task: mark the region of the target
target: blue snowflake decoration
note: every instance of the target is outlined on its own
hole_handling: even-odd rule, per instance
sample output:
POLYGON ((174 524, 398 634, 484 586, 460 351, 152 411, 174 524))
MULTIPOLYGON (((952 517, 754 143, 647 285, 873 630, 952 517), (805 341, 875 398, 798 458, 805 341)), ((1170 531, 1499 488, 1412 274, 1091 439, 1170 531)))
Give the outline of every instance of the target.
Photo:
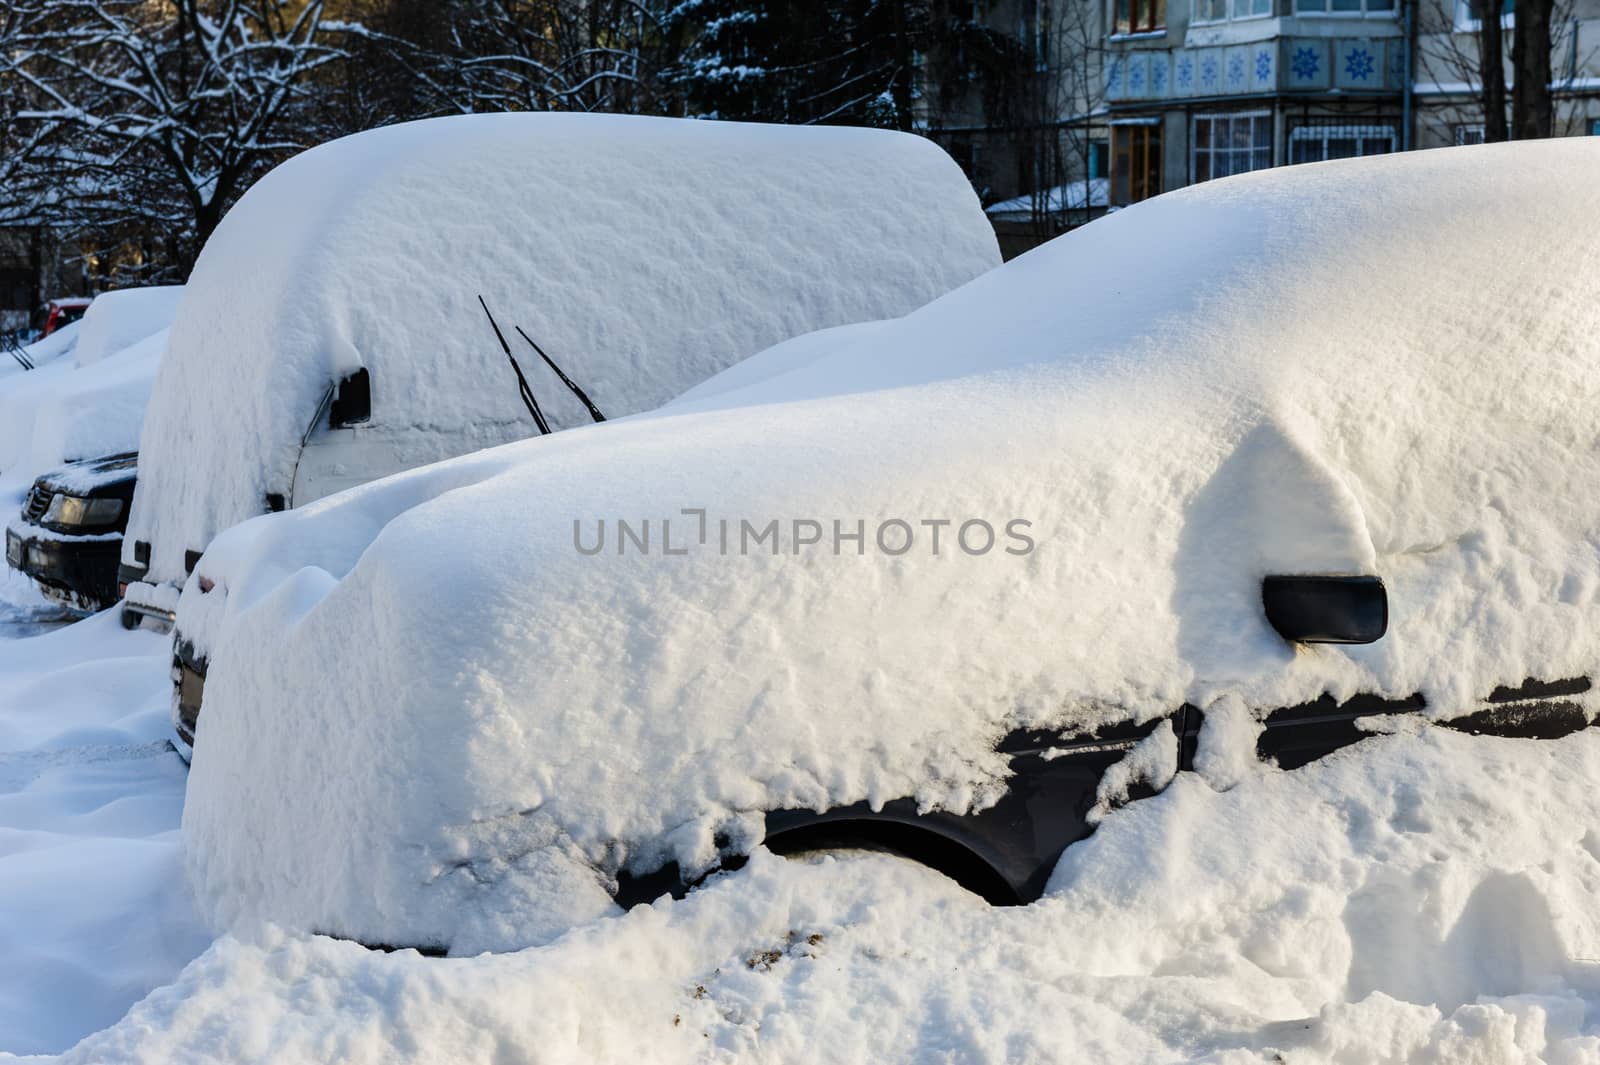
POLYGON ((1272 56, 1266 49, 1257 52, 1255 59, 1255 77, 1257 81, 1266 82, 1272 75, 1272 56))
POLYGON ((1202 61, 1200 67, 1200 80, 1202 87, 1209 89, 1215 87, 1218 81, 1219 73, 1219 67, 1216 57, 1208 55, 1202 61))
POLYGON ((1345 74, 1351 79, 1364 81, 1369 79, 1375 71, 1375 60, 1371 53, 1363 48, 1354 48, 1346 55, 1345 74))
POLYGON ((1121 59, 1113 59, 1107 67, 1107 86, 1108 94, 1114 96, 1120 92, 1123 72, 1121 59))
POLYGON ((1165 56, 1153 57, 1151 69, 1151 86, 1153 94, 1162 95, 1166 94, 1168 71, 1165 56))
POLYGON ((1176 82, 1180 91, 1188 91, 1192 88, 1194 73, 1194 64, 1191 57, 1184 55, 1179 58, 1176 65, 1176 82))
POLYGON ((1236 54, 1228 58, 1228 84, 1233 87, 1241 87, 1244 83, 1246 72, 1245 63, 1243 57, 1236 54))
POLYGON ((1137 93, 1143 90, 1145 77, 1145 69, 1143 64, 1134 62, 1129 65, 1127 80, 1130 92, 1137 93))
POLYGON ((1320 67, 1320 58, 1316 50, 1310 47, 1296 47, 1291 64, 1293 76, 1297 80, 1309 80, 1314 78, 1318 75, 1320 67))

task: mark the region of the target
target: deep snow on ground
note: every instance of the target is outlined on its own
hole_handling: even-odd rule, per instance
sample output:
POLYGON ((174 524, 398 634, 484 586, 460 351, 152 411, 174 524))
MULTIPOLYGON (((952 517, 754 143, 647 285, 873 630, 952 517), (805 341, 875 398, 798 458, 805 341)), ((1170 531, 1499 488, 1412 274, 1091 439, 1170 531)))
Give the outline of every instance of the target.
POLYGON ((1413 735, 1381 736, 1290 774, 1260 767, 1227 792, 1186 773, 1163 795, 1114 811, 1091 840, 1070 850, 1046 899, 1026 908, 992 909, 933 874, 884 856, 839 856, 802 864, 758 852, 748 867, 689 895, 585 926, 542 948, 459 960, 372 952, 351 943, 259 929, 224 938, 121 1022, 62 1056, 63 1062, 863 1062, 966 1062, 1489 1063, 1600 1062, 1600 921, 1591 902, 1600 885, 1599 733, 1550 742, 1476 739, 1432 727, 1413 735))
POLYGON ((169 981, 210 939, 195 917, 182 876, 179 825, 186 771, 167 741, 167 648, 164 640, 146 632, 125 632, 111 612, 62 628, 62 612, 45 604, 27 583, 8 570, 0 586, 0 960, 0 1052, 57 1052, 116 1020, 146 992, 169 981))
MULTIPOLYGON (((1600 793, 1600 732, 1550 742, 1477 739, 1415 722, 1291 773, 1235 761, 1218 777, 1182 774, 1164 794, 1111 812, 1093 838, 1069 850, 1045 899, 1029 907, 993 910, 936 875, 885 856, 837 856, 806 864, 757 852, 749 866, 689 895, 583 925, 543 948, 451 960, 378 953, 348 942, 252 926, 207 945, 185 895, 177 830, 183 768, 165 746, 166 643, 104 615, 35 638, 0 641, 0 984, 0 1054, 62 1051, 61 1063, 616 1062, 976 1062, 1451 1063, 1600 1063, 1600 793)), ((5 585, 0 621, 31 610, 25 586, 5 585)))

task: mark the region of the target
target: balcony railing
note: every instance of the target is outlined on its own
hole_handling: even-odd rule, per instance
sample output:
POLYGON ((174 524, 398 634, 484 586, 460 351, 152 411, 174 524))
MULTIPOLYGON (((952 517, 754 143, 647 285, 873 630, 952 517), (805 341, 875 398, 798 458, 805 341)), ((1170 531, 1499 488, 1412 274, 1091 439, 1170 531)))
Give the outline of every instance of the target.
POLYGON ((1106 98, 1111 102, 1156 101, 1279 93, 1366 93, 1399 92, 1403 84, 1403 40, 1397 39, 1282 37, 1248 44, 1163 50, 1129 50, 1109 57, 1105 65, 1106 98))

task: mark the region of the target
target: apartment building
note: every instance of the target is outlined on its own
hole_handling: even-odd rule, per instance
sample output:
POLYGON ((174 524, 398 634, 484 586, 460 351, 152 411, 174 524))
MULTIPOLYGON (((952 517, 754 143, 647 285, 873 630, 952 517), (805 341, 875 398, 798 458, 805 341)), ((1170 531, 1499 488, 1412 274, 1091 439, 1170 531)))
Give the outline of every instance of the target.
MULTIPOLYGON (((972 13, 990 32, 1010 33, 1021 43, 1031 91, 1053 103, 1053 119, 1028 129, 994 120, 971 102, 994 99, 977 80, 961 97, 970 102, 959 123, 929 122, 929 133, 947 145, 974 177, 1009 255, 1114 208, 1192 183, 1268 167, 1482 141, 1478 30, 1466 0, 980 0, 972 13), (1051 139, 1074 146, 1052 152, 1051 139)), ((1600 0, 1558 0, 1552 25, 1552 89, 1556 135, 1600 135, 1600 0)), ((1515 0, 1505 0, 1507 79, 1515 0)))

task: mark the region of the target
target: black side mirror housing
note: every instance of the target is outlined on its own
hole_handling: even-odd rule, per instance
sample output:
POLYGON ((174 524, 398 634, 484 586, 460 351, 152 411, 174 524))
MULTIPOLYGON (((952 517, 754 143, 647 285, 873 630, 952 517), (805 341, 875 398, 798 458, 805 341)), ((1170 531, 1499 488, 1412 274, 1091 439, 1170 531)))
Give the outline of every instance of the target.
POLYGON ((336 393, 329 411, 329 428, 344 428, 370 420, 371 412, 370 379, 368 370, 364 367, 341 379, 337 385, 336 393))
POLYGON ((1262 583, 1262 599, 1268 621, 1285 640, 1302 643, 1371 644, 1386 635, 1388 619, 1386 590, 1381 577, 1358 575, 1354 576, 1266 576, 1262 583))

